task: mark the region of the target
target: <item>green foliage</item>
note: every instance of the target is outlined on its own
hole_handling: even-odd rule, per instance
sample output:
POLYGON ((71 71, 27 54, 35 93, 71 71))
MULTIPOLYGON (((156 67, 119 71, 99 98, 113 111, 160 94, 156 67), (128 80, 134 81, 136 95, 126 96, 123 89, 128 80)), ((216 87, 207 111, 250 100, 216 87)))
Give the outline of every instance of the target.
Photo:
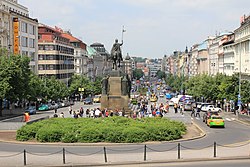
MULTIPOLYGON (((190 78, 189 80, 185 82, 186 90, 186 94, 189 94, 199 98, 200 97, 204 97, 205 99, 212 100, 224 100, 224 99, 237 101, 237 96, 239 92, 239 79, 237 75, 229 76, 224 75, 222 74, 218 74, 215 76, 210 76, 206 74, 201 74, 203 75, 198 75, 190 78)), ((241 84, 241 92, 242 102, 246 103, 250 101, 249 90, 250 86, 250 82, 242 79, 241 84)))
POLYGON ((174 92, 176 91, 180 91, 182 89, 182 85, 184 89, 184 82, 185 78, 177 76, 177 75, 170 74, 166 76, 166 81, 165 79, 166 84, 170 86, 174 92))
POLYGON ((64 135, 64 131, 62 127, 59 127, 53 124, 48 124, 50 125, 45 125, 41 127, 40 128, 37 132, 36 137, 37 140, 41 142, 58 142, 62 140, 62 136, 64 135))
POLYGON ((70 85, 69 90, 70 94, 72 94, 78 91, 78 88, 84 88, 84 92, 83 93, 84 95, 95 94, 101 94, 102 89, 101 86, 101 82, 102 78, 98 77, 96 79, 94 82, 91 82, 88 77, 78 75, 74 75, 71 79, 70 81, 70 85))
POLYGON ((151 118, 137 119, 137 120, 121 117, 111 117, 107 118, 98 118, 100 119, 82 118, 77 119, 67 118, 64 119, 60 118, 55 118, 38 122, 31 125, 27 125, 23 127, 17 131, 17 140, 23 141, 30 140, 35 138, 41 142, 62 142, 69 143, 80 142, 84 143, 103 142, 107 142, 120 143, 125 142, 130 143, 134 143, 150 141, 162 141, 173 140, 181 138, 181 135, 186 133, 186 128, 183 123, 163 118, 151 118))
POLYGON ((160 71, 157 71, 156 75, 158 79, 164 79, 166 76, 165 72, 158 70, 160 71))
POLYGON ((144 73, 143 73, 142 69, 136 69, 134 70, 133 71, 133 78, 137 80, 138 80, 143 77, 144 73))
POLYGON ((41 128, 43 124, 39 122, 38 122, 34 124, 26 124, 28 125, 21 127, 23 128, 18 129, 16 137, 17 140, 22 141, 26 141, 32 139, 34 139, 36 136, 37 131, 41 128))

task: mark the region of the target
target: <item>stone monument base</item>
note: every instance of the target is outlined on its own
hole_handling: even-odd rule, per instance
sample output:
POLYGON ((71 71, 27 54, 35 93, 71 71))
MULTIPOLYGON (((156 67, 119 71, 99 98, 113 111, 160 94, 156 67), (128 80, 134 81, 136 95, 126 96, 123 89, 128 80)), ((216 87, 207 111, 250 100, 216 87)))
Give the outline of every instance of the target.
POLYGON ((122 92, 122 78, 119 71, 112 71, 111 75, 108 80, 109 86, 109 90, 107 95, 102 95, 101 98, 101 109, 108 108, 106 109, 115 111, 116 109, 121 110, 125 110, 125 114, 128 115, 130 115, 130 110, 128 105, 130 100, 128 96, 129 95, 123 95, 122 92))

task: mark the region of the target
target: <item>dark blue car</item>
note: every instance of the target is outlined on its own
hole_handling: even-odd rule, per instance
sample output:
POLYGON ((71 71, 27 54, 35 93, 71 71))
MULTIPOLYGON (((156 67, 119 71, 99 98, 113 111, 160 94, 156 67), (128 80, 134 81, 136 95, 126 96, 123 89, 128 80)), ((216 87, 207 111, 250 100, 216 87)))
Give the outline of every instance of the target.
POLYGON ((93 102, 92 98, 88 98, 84 99, 83 103, 86 104, 90 105, 94 103, 93 102))
POLYGON ((34 106, 29 106, 29 107, 25 109, 25 112, 31 114, 29 115, 36 114, 36 107, 34 106))

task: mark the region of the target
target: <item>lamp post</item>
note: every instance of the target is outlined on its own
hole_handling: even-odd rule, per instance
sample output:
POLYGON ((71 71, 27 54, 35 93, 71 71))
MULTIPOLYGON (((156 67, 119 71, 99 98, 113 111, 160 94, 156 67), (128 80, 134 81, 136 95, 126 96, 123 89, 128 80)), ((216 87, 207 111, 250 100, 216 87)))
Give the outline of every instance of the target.
POLYGON ((241 111, 241 43, 240 41, 239 50, 239 83, 238 98, 238 106, 239 108, 238 113, 242 112, 241 111))

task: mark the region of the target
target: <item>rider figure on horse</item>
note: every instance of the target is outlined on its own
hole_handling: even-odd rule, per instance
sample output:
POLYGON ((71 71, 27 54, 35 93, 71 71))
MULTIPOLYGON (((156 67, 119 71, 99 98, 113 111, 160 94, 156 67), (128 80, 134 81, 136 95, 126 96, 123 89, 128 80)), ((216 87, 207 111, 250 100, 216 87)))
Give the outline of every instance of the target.
POLYGON ((114 44, 113 45, 112 49, 111 50, 111 57, 113 61, 113 69, 117 70, 117 63, 119 68, 120 66, 120 62, 123 61, 121 49, 122 44, 123 46, 123 40, 122 43, 118 43, 118 39, 116 39, 114 44))

